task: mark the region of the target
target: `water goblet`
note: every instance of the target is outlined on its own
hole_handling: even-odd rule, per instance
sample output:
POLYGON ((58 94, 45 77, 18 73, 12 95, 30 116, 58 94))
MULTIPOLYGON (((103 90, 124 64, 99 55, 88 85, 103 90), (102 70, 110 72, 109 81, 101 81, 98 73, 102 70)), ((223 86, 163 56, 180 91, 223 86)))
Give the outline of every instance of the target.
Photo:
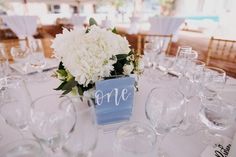
POLYGON ((148 119, 158 135, 159 135, 159 149, 159 156, 166 157, 169 155, 161 149, 161 145, 164 138, 168 133, 178 128, 183 122, 186 114, 185 113, 185 104, 184 97, 181 93, 174 89, 170 89, 165 87, 158 87, 151 90, 146 101, 145 111, 147 119, 148 119))
POLYGON ((38 72, 38 75, 34 76, 36 77, 35 80, 41 80, 39 81, 45 80, 47 79, 45 75, 42 73, 44 68, 46 67, 46 59, 44 55, 44 53, 41 43, 39 41, 33 40, 35 41, 31 42, 31 51, 29 57, 29 65, 38 72))
POLYGON ((30 113, 29 115, 30 110, 31 98, 28 90, 26 86, 24 81, 21 76, 11 76, 4 78, 0 79, 0 100, 1 106, 0 111, 2 116, 8 125, 9 125, 17 129, 22 133, 23 130, 27 129, 29 123, 30 113))
POLYGON ((23 140, 18 140, 10 143, 4 146, 0 150, 1 150, 0 155, 2 157, 45 157, 45 153, 42 147, 37 141, 29 139, 21 139, 23 140))
POLYGON ((209 99, 213 99, 215 97, 219 97, 218 93, 222 91, 226 82, 226 72, 222 69, 215 67, 210 66, 206 66, 204 69, 204 72, 202 80, 202 88, 201 97, 205 97, 209 99))
POLYGON ((23 71, 27 72, 28 68, 28 60, 29 52, 29 48, 26 46, 20 45, 22 46, 12 47, 11 50, 11 54, 13 58, 15 63, 18 64, 19 64, 19 65, 22 69, 23 71))
POLYGON ((74 104, 70 98, 69 97, 56 94, 49 94, 51 95, 47 95, 37 98, 39 99, 34 100, 31 106, 31 117, 30 128, 34 137, 39 140, 42 144, 46 145, 52 151, 50 151, 52 156, 57 155, 63 153, 62 148, 66 141, 74 130, 76 122, 76 110, 74 104))
POLYGON ((131 157, 155 157, 157 154, 156 150, 157 144, 157 136, 153 128, 150 126, 146 124, 138 122, 131 122, 123 125, 116 131, 115 140, 113 144, 113 151, 114 157, 128 156, 131 157))
POLYGON ((175 56, 167 54, 162 54, 160 57, 159 62, 158 69, 163 72, 161 79, 164 80, 171 78, 168 76, 170 75, 168 75, 175 62, 175 58, 176 60, 175 56))
POLYGON ((94 103, 91 99, 85 97, 81 97, 79 96, 77 97, 72 97, 71 100, 74 104, 76 107, 77 112, 76 113, 76 118, 77 118, 75 127, 73 132, 70 137, 66 142, 63 147, 63 151, 67 152, 68 156, 79 157, 90 157, 96 147, 98 136, 98 130, 96 122, 96 118, 95 114, 94 103))
POLYGON ((232 126, 235 122, 236 114, 236 107, 223 99, 216 97, 214 99, 210 99, 202 97, 201 100, 201 108, 199 114, 200 122, 206 127, 202 127, 203 129, 203 142, 209 144, 214 144, 218 142, 221 142, 222 138, 222 136, 218 135, 217 132, 226 130, 232 126))

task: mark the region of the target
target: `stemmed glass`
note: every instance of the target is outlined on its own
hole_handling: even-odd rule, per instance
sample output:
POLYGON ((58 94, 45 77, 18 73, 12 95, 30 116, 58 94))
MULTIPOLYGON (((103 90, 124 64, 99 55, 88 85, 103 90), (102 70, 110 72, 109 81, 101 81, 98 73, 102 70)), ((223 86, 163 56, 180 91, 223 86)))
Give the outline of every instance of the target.
MULTIPOLYGON (((192 100, 195 96, 196 97, 198 98, 198 94, 201 87, 201 85, 200 83, 203 72, 203 71, 205 64, 204 62, 196 60, 197 61, 192 61, 185 74, 180 77, 178 81, 177 79, 177 88, 184 96, 186 104, 186 110, 189 111, 189 109, 193 106, 190 106, 191 102, 191 98, 192 100)), ((182 126, 179 128, 180 134, 189 135, 190 135, 201 129, 201 127, 199 127, 199 123, 197 123, 198 119, 198 115, 195 113, 197 112, 193 113, 186 112, 186 118, 182 126)))
POLYGON ((147 38, 145 43, 144 46, 144 62, 145 68, 146 68, 148 72, 147 75, 148 75, 152 74, 149 72, 155 69, 157 65, 157 61, 159 56, 162 52, 162 50, 163 44, 161 40, 154 37, 151 37, 147 38))
POLYGON ((24 131, 28 127, 30 115, 29 113, 30 111, 31 98, 29 94, 29 92, 26 86, 24 81, 21 76, 8 76, 10 77, 2 78, 0 80, 0 103, 1 107, 0 110, 1 114, 4 118, 7 124, 17 129, 22 134, 21 130, 22 131, 24 131))
POLYGON ((70 137, 66 142, 63 147, 63 150, 69 155, 67 156, 76 157, 90 157, 96 147, 98 136, 98 130, 97 126, 96 121, 94 106, 94 102, 90 99, 83 97, 78 97, 72 97, 71 100, 74 104, 76 108, 76 118, 77 116, 76 124, 74 128, 74 130, 70 137))
POLYGON ((159 64, 157 68, 163 72, 162 77, 161 76, 162 80, 164 80, 171 78, 168 76, 170 75, 168 75, 175 62, 175 58, 176 60, 175 56, 167 54, 163 54, 160 56, 159 63, 159 64))
POLYGON ((45 157, 45 153, 43 149, 40 144, 36 141, 29 139, 24 139, 20 140, 14 141, 4 146, 0 149, 1 150, 0 155, 2 157, 45 157))
POLYGON ((61 151, 62 147, 68 138, 69 138, 75 127, 76 121, 76 111, 75 106, 72 100, 68 97, 55 94, 50 94, 52 95, 46 95, 39 98, 33 101, 31 108, 31 119, 30 128, 34 137, 40 141, 43 144, 47 146, 51 149, 51 156, 57 155, 64 152, 61 151))
POLYGON ((161 86, 151 90, 146 101, 145 113, 147 118, 150 122, 152 126, 156 131, 156 132, 159 136, 159 156, 166 157, 169 155, 161 149, 161 145, 164 138, 167 134, 180 126, 184 120, 185 116, 185 104, 184 97, 181 93, 174 89, 170 89, 163 86, 162 88, 161 86))
POLYGON ((213 99, 209 99, 205 97, 202 97, 201 100, 202 107, 201 108, 199 114, 200 121, 206 126, 204 127, 203 128, 203 132, 202 139, 203 137, 203 142, 209 144, 214 144, 218 142, 221 142, 222 138, 221 135, 217 135, 217 131, 220 131, 225 130, 231 127, 235 122, 236 114, 236 110, 235 106, 218 97, 216 97, 213 99))
POLYGON ((44 80, 46 79, 44 75, 42 74, 44 67, 45 69, 46 64, 46 60, 45 58, 43 49, 41 43, 35 40, 34 39, 31 43, 31 51, 29 57, 29 65, 37 71, 39 75, 35 77, 39 78, 37 79, 39 80, 44 80))
POLYGON ((202 89, 201 96, 204 97, 209 98, 207 99, 212 99, 216 97, 219 97, 218 93, 223 89, 226 82, 226 72, 222 69, 216 67, 206 66, 204 69, 204 73, 202 79, 202 89))
POLYGON ((14 62, 20 66, 24 72, 27 72, 28 70, 28 60, 29 52, 30 52, 28 47, 25 45, 23 46, 22 44, 21 46, 13 47, 11 49, 11 54, 14 60, 14 62))
POLYGON ((121 157, 125 156, 129 157, 133 156, 138 157, 156 157, 157 137, 157 136, 153 128, 149 125, 143 123, 137 122, 129 122, 129 123, 122 125, 116 132, 115 138, 115 142, 113 144, 113 151, 114 157, 121 157))

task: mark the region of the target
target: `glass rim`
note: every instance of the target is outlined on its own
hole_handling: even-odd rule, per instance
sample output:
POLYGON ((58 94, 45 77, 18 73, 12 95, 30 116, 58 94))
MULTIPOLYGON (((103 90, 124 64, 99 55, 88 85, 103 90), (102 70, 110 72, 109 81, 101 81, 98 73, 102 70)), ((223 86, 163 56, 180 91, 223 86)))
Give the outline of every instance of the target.
POLYGON ((54 96, 58 96, 58 98, 63 98, 63 97, 67 99, 72 101, 72 104, 76 113, 82 113, 87 112, 91 110, 94 110, 94 104, 89 106, 89 104, 87 108, 82 110, 78 110, 74 101, 72 100, 75 99, 83 100, 85 99, 90 101, 93 102, 92 99, 87 97, 78 95, 79 96, 73 96, 71 97, 67 95, 64 95, 56 93, 52 93, 50 94, 43 95, 39 97, 38 97, 31 102, 31 111, 35 106, 36 102, 44 98, 54 96))
POLYGON ((21 144, 25 144, 23 145, 28 144, 33 145, 39 148, 42 154, 44 154, 45 153, 43 148, 41 144, 41 143, 34 139, 19 139, 9 142, 3 146, 1 148, 3 149, 0 149, 4 151, 0 152, 0 155, 7 155, 8 152, 17 147, 21 145, 21 144))
MULTIPOLYGON (((125 127, 132 125, 140 126, 146 130, 150 130, 153 134, 155 138, 154 141, 155 144, 157 144, 157 134, 154 128, 150 125, 149 124, 137 121, 130 121, 126 123, 118 127, 118 128, 115 133, 115 143, 119 142, 118 141, 118 134, 121 129, 125 129, 125 127)), ((122 149, 126 147, 122 146, 121 145, 122 149)), ((155 148, 154 146, 151 150, 155 149, 155 148)))
POLYGON ((226 71, 223 69, 218 67, 212 66, 205 66, 205 68, 209 70, 213 70, 221 73, 222 74, 226 75, 226 71))

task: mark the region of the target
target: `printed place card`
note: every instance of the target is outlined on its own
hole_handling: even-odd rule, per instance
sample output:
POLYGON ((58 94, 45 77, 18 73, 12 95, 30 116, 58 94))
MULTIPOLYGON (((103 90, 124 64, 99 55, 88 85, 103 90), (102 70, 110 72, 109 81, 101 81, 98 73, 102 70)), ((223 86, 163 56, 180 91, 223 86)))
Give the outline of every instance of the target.
POLYGON ((135 79, 131 77, 121 77, 123 78, 118 78, 105 80, 97 82, 96 85, 95 100, 96 106, 95 108, 97 119, 98 124, 108 124, 125 120, 129 120, 131 116, 132 112, 134 95, 134 87, 135 79))

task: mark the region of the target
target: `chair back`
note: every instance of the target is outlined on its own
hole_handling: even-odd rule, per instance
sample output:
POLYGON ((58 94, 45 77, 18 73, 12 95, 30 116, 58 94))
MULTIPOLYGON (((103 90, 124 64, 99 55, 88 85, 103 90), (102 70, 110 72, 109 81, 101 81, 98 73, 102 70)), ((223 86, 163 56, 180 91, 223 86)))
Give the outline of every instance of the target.
POLYGON ((143 54, 144 48, 145 43, 147 43, 151 41, 157 41, 156 43, 161 45, 159 45, 160 47, 160 51, 165 52, 167 54, 171 53, 170 52, 171 45, 172 41, 172 36, 173 38, 172 34, 168 35, 158 34, 138 34, 138 39, 137 50, 138 54, 143 54))
POLYGON ((211 38, 208 45, 208 50, 207 55, 206 64, 209 65, 210 61, 212 58, 216 59, 223 60, 236 63, 236 40, 229 40, 223 39, 212 37, 211 38))

